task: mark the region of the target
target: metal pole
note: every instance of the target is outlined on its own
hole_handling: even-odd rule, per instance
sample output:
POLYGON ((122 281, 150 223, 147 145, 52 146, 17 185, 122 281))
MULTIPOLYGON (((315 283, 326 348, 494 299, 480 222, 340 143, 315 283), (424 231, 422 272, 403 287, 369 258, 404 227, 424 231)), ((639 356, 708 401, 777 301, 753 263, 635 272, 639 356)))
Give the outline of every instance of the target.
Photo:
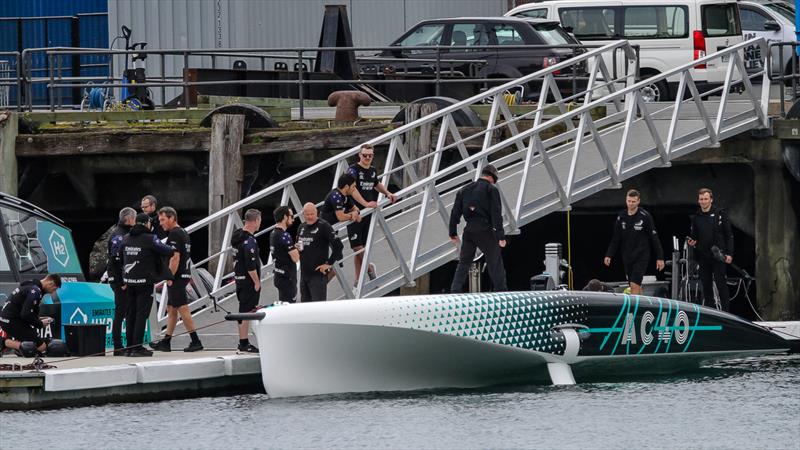
POLYGON ((54 71, 52 61, 53 55, 48 54, 46 58, 48 62, 48 71, 50 80, 50 84, 47 88, 48 97, 50 106, 51 113, 55 109, 54 100, 52 93, 52 87, 51 87, 54 83, 54 71))
MULTIPOLYGON (((59 84, 62 84, 63 80, 62 73, 62 67, 61 60, 62 62, 61 53, 56 56, 56 71, 59 84)), ((60 109, 63 105, 62 98, 62 90, 63 89, 59 88, 55 91, 57 99, 57 104, 60 109)))
POLYGON ((674 249, 672 253, 672 259, 671 282, 671 298, 677 300, 678 300, 680 276, 680 266, 679 268, 680 260, 680 253, 678 249, 674 249))
POLYGON ((22 91, 23 89, 21 73, 21 67, 23 64, 22 59, 18 51, 15 56, 16 60, 15 68, 16 72, 17 84, 17 110, 22 112, 22 91))
POLYGON ((436 72, 435 93, 436 97, 441 95, 440 82, 440 73, 441 57, 441 53, 440 48, 438 45, 436 48, 436 72))
POLYGON ((183 68, 182 72, 183 74, 182 81, 184 93, 183 94, 184 99, 185 109, 189 110, 189 95, 187 81, 187 71, 189 60, 189 56, 187 52, 183 52, 183 68))
POLYGON ((298 88, 299 100, 299 116, 300 120, 304 120, 304 92, 303 75, 302 50, 298 52, 298 76, 299 84, 298 88))
MULTIPOLYGON (((80 47, 80 22, 79 17, 73 16, 71 19, 71 41, 73 47, 80 47)), ((71 71, 73 77, 79 77, 81 74, 81 56, 78 54, 73 54, 71 58, 71 71)), ((81 100, 81 88, 72 88, 72 100, 73 104, 80 104, 81 100)))
MULTIPOLYGON (((785 76, 783 67, 784 67, 783 49, 781 45, 778 52, 779 56, 779 76, 778 74, 779 83, 780 112, 781 117, 784 118, 786 114, 785 109, 785 82, 784 80, 785 76)), ((768 55, 768 58, 771 59, 771 55, 768 55)), ((769 69, 772 70, 772 68, 769 69)))
MULTIPOLYGON (((160 60, 161 80, 163 84, 166 81, 165 72, 165 56, 162 52, 160 55, 160 60)), ((161 91, 161 96, 162 98, 161 103, 161 107, 164 108, 167 102, 166 99, 166 87, 162 85, 160 89, 161 91)))

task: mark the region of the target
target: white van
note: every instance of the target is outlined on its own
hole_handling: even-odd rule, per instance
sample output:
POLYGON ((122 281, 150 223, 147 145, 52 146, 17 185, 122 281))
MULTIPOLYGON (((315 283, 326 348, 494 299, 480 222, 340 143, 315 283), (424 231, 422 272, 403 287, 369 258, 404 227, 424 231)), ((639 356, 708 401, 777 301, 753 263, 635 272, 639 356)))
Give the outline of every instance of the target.
MULTIPOLYGON (((768 42, 790 42, 795 41, 795 10, 794 5, 778 0, 748 0, 739 2, 741 23, 745 40, 763 36, 768 42)), ((780 47, 772 47, 772 71, 773 75, 787 74, 791 73, 792 46, 782 46, 783 52, 783 68, 780 64, 780 47)), ((748 71, 753 72, 761 70, 761 49, 757 46, 750 46, 745 49, 745 64, 748 71)))
MULTIPOLYGON (((559 20, 564 28, 571 32, 586 45, 602 45, 621 39, 626 39, 640 47, 640 75, 644 78, 660 73, 743 41, 738 5, 735 0, 555 0, 522 5, 507 12, 506 16, 541 18, 559 20)), ((701 92, 721 85, 725 77, 727 62, 716 59, 705 66, 693 69, 692 75, 701 92)), ((647 101, 663 101, 674 100, 679 80, 678 76, 654 84, 645 96, 647 101)))

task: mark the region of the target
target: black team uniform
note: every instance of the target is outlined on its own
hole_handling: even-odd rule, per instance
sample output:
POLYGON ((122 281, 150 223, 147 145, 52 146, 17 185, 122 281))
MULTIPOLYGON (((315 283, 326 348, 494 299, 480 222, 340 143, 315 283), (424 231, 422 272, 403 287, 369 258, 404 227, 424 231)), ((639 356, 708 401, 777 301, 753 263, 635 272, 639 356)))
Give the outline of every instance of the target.
POLYGON ((473 261, 476 249, 480 249, 485 255, 487 267, 493 286, 494 291, 507 291, 506 276, 501 255, 501 250, 498 241, 505 239, 504 234, 501 210, 502 206, 499 191, 496 186, 482 178, 467 185, 458 191, 450 217, 449 230, 449 235, 453 237, 457 236, 457 226, 463 214, 466 224, 463 233, 459 261, 456 269, 451 287, 451 292, 458 293, 463 291, 469 268, 473 261))
MULTIPOLYGON (((346 172, 356 180, 357 189, 366 202, 377 201, 379 193, 376 188, 378 181, 377 170, 371 166, 366 169, 357 163, 350 166, 346 172)), ((347 226, 348 235, 351 248, 365 246, 372 216, 372 214, 362 218, 360 222, 353 222, 347 226)), ((355 201, 351 199, 351 206, 355 205, 355 201)))
MULTIPOLYGON (((39 280, 25 281, 11 293, 10 297, 5 303, 0 311, 0 328, 5 336, 0 339, 10 338, 20 342, 27 341, 33 342, 37 348, 44 342, 36 330, 43 328, 43 324, 39 317, 39 306, 43 297, 42 286, 39 280)), ((4 346, 4 341, 0 345, 0 351, 4 346)))
POLYGON ((159 240, 166 238, 168 234, 161 226, 159 220, 157 211, 152 212, 154 213, 148 215, 150 219, 151 229, 151 233, 157 236, 159 240))
POLYGON ((278 291, 278 300, 284 302, 294 303, 297 292, 297 270, 296 263, 292 261, 289 252, 295 248, 292 238, 288 231, 277 227, 270 233, 270 249, 274 263, 273 274, 274 285, 278 291))
MULTIPOLYGON (((175 252, 179 253, 179 260, 176 272, 172 277, 172 284, 167 286, 168 301, 168 305, 177 308, 188 304, 187 286, 191 277, 190 267, 191 259, 191 242, 189 234, 182 227, 175 227, 168 232, 167 240, 167 244, 173 248, 175 252)), ((201 346, 199 338, 195 330, 189 333, 192 343, 197 346, 201 346)), ((169 345, 171 336, 165 338, 164 348, 169 348, 169 345)))
POLYGON ((299 226, 297 239, 300 252, 300 288, 301 302, 325 301, 327 297, 327 286, 328 280, 327 275, 315 269, 322 264, 332 265, 337 261, 342 259, 343 245, 335 234, 331 225, 323 219, 319 218, 313 225, 304 223, 299 226))
POLYGON ((173 255, 174 249, 164 244, 142 224, 137 215, 137 224, 133 226, 129 234, 123 239, 122 248, 124 279, 128 296, 129 305, 127 317, 127 342, 130 356, 148 356, 153 354, 141 346, 144 335, 145 327, 152 304, 152 297, 154 285, 160 279, 159 264, 159 258, 173 255))
POLYGON ((612 258, 621 250, 626 276, 629 282, 641 285, 645 273, 650 259, 650 250, 652 246, 658 260, 664 260, 663 253, 652 216, 640 206, 634 215, 629 215, 627 209, 621 211, 618 215, 614 226, 613 235, 605 256, 612 258))
POLYGON ((699 264, 699 274, 704 296, 704 305, 711 306, 715 305, 713 293, 712 282, 716 283, 722 310, 729 311, 729 294, 726 278, 726 263, 715 258, 712 251, 713 246, 718 247, 723 255, 733 256, 734 246, 732 229, 725 210, 716 208, 712 206, 708 212, 699 211, 690 218, 691 224, 691 237, 698 242, 694 248, 695 258, 699 264))
POLYGON ((115 309, 112 324, 112 340, 115 351, 115 356, 121 356, 120 350, 124 347, 122 341, 121 333, 122 323, 124 321, 128 311, 128 296, 126 290, 121 287, 124 285, 123 274, 122 244, 125 236, 132 230, 130 226, 120 223, 113 230, 108 242, 107 251, 108 264, 107 266, 108 282, 114 294, 115 309))
POLYGON ((326 197, 322 205, 319 210, 319 217, 333 226, 334 225, 339 222, 335 212, 340 211, 347 213, 354 207, 352 197, 343 195, 338 189, 334 188, 326 197))
POLYGON ((239 229, 234 232, 231 240, 231 244, 234 250, 234 255, 235 263, 234 267, 237 297, 239 304, 239 313, 245 313, 253 311, 259 303, 260 295, 260 291, 256 291, 254 282, 248 272, 255 270, 260 280, 261 273, 261 266, 259 258, 259 246, 253 234, 243 229, 239 229))

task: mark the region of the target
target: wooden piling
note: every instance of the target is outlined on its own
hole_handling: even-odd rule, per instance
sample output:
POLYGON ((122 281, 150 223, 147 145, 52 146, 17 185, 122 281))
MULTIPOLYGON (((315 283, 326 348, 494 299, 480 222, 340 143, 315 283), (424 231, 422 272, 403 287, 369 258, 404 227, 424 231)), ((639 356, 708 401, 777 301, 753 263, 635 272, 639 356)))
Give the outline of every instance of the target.
POLYGON ((16 152, 16 139, 18 132, 18 122, 16 114, 10 111, 0 112, 0 191, 13 195, 17 195, 18 187, 18 170, 16 152))
MULTIPOLYGON (((244 138, 245 115, 218 114, 213 117, 212 124, 209 154, 209 181, 208 198, 209 214, 212 214, 236 202, 241 199, 241 186, 243 178, 243 159, 240 148, 244 138)), ((211 224, 208 237, 209 241, 209 255, 220 251, 225 229, 225 221, 218 221, 211 224)), ((215 270, 215 264, 209 263, 210 269, 215 270)))

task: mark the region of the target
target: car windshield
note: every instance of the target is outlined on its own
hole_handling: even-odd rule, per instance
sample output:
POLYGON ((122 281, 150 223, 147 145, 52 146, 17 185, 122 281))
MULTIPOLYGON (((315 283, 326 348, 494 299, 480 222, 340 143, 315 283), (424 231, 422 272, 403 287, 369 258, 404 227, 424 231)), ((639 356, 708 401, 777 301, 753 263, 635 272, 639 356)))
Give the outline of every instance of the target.
POLYGON ((764 5, 771 10, 781 15, 789 20, 793 22, 795 21, 795 12, 793 8, 789 4, 781 3, 769 3, 764 5))
MULTIPOLYGON (((441 44, 441 40, 444 28, 444 24, 426 24, 419 26, 403 39, 393 45, 396 45, 405 47, 422 46, 437 46, 441 44)), ((415 50, 411 53, 419 52, 419 50, 415 50)))
POLYGON ((554 45, 566 45, 574 43, 568 33, 555 23, 543 23, 541 24, 536 24, 532 25, 545 44, 554 45))

